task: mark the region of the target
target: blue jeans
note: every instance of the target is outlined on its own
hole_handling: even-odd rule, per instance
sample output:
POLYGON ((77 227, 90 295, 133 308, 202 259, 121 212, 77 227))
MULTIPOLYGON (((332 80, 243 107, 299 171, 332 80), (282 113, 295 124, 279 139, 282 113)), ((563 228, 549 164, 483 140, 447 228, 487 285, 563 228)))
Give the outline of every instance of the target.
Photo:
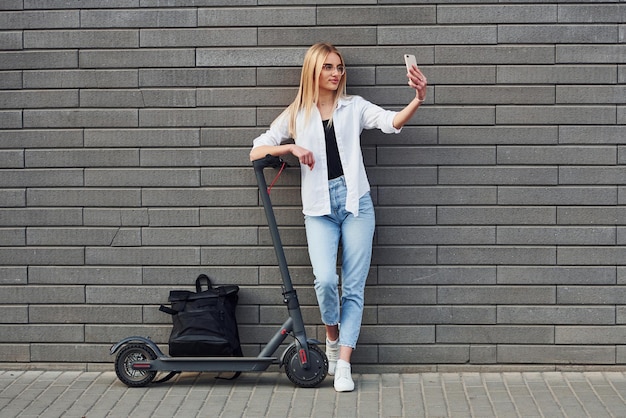
POLYGON ((347 191, 344 176, 329 181, 331 204, 331 214, 323 216, 305 216, 305 223, 309 254, 315 278, 314 285, 323 323, 331 326, 341 324, 339 344, 354 349, 360 332, 364 302, 364 290, 371 263, 372 243, 375 226, 375 215, 374 208, 369 192, 362 196, 359 202, 359 213, 356 217, 345 209, 346 195, 347 191), (342 247, 341 284, 341 305, 338 291, 337 256, 340 242, 342 247))

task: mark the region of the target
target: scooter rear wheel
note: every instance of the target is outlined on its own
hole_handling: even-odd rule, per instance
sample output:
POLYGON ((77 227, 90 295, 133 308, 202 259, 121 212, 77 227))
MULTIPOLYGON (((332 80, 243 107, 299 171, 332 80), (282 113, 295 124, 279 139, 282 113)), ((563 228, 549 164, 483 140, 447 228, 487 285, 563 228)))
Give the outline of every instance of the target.
POLYGON ((288 379, 296 385, 305 388, 312 388, 318 386, 326 377, 328 370, 328 361, 326 355, 316 344, 308 344, 309 352, 309 356, 308 360, 309 366, 308 370, 303 368, 299 357, 298 347, 294 344, 288 348, 283 358, 283 363, 288 379))
POLYGON ((146 386, 153 381, 157 373, 156 371, 148 370, 136 370, 131 367, 134 362, 141 361, 153 360, 157 357, 153 350, 144 344, 136 343, 129 344, 122 348, 116 357, 115 364, 115 371, 119 379, 125 384, 130 387, 141 387, 146 386))

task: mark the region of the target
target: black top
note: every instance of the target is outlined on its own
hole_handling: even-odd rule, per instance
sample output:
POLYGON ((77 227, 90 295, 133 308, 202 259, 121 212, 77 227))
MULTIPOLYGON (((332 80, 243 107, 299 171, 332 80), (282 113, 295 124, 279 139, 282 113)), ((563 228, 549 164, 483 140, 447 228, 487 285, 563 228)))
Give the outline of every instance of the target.
POLYGON ((342 176, 344 174, 338 149, 334 128, 333 126, 328 127, 330 121, 326 120, 323 122, 325 134, 326 150, 327 159, 328 177, 329 180, 342 176))

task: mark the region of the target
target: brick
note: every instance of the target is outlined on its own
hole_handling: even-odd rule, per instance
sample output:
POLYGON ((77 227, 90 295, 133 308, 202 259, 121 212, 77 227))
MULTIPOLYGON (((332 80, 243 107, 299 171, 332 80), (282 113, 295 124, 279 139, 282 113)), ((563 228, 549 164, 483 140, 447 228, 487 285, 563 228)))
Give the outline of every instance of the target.
POLYGON ((195 64, 195 54, 193 49, 166 49, 146 48, 144 49, 106 50, 83 50, 79 51, 79 60, 81 68, 138 68, 153 67, 157 66, 162 67, 193 67, 195 64))
POLYGON ((614 4, 605 4, 581 5, 563 5, 563 7, 559 7, 559 22, 570 23, 597 23, 602 22, 606 23, 610 22, 619 23, 623 22, 626 17, 626 10, 621 6, 614 4))
POLYGON ((85 129, 85 147, 141 147, 146 148, 151 146, 174 147, 183 147, 198 146, 200 139, 200 133, 198 129, 188 128, 190 129, 85 129))
POLYGON ((39 70, 25 71, 23 76, 24 80, 24 88, 34 89, 53 88, 127 88, 138 87, 137 76, 137 70, 99 70, 81 69, 79 70, 39 70))
POLYGON ((84 257, 83 250, 77 247, 55 248, 24 247, 24 248, 16 247, 18 248, 0 248, 0 264, 9 265, 47 265, 63 263, 67 265, 78 265, 84 263, 84 257))
POLYGON ((433 6, 418 6, 404 5, 399 7, 393 6, 357 6, 353 7, 335 6, 326 6, 318 7, 317 14, 317 25, 344 25, 348 26, 357 25, 418 24, 436 23, 436 8, 433 6))
POLYGON ((444 266, 431 266, 427 267, 413 266, 378 266, 378 284, 383 285, 460 285, 473 284, 477 285, 484 284, 496 284, 496 271, 495 267, 488 267, 476 266, 466 267, 444 266))
POLYGON ((496 324, 496 308, 491 306, 485 307, 438 306, 413 306, 409 307, 397 306, 380 306, 378 309, 378 319, 377 324, 448 324, 452 323, 457 324, 496 324))
POLYGON ((23 49, 22 32, 16 31, 11 32, 4 32, 0 33, 0 43, 3 47, 4 50, 18 50, 23 49))
POLYGON ((171 110, 151 109, 139 109, 139 127, 157 127, 161 126, 170 127, 238 126, 255 126, 256 117, 254 109, 242 109, 238 111, 234 108, 200 108, 196 109, 175 109, 171 110))
POLYGON ((593 326, 559 326, 555 327, 556 344, 594 344, 599 345, 616 344, 620 344, 626 334, 626 327, 622 326, 602 326, 597 325, 593 326))
POLYGON ((398 167, 374 167, 367 170, 371 186, 400 185, 428 184, 432 185, 437 184, 437 171, 435 167, 412 167, 408 168, 398 167))
POLYGON ((622 45, 609 45, 557 45, 556 50, 556 63, 578 63, 580 64, 589 63, 597 65, 605 63, 612 64, 626 62, 626 46, 622 45))
POLYGON ((4 362, 30 362, 30 344, 0 344, 0 358, 2 358, 4 362))
POLYGON ((258 45, 263 46, 267 46, 280 44, 293 46, 302 45, 311 45, 325 39, 333 39, 334 44, 349 45, 370 45, 376 43, 377 35, 376 27, 317 27, 262 28, 258 28, 258 45))
POLYGON ((568 25, 564 24, 554 25, 498 25, 498 42, 502 43, 513 44, 520 43, 524 44, 541 43, 613 43, 617 41, 617 28, 613 25, 602 25, 598 24, 588 25, 568 25))
POLYGON ((440 167, 438 182, 441 185, 456 185, 460 184, 485 185, 515 185, 519 184, 534 185, 556 185, 560 180, 559 173, 557 168, 543 167, 538 167, 440 167))
POLYGON ((524 324, 569 325, 579 324, 584 325, 594 324, 601 325, 610 325, 615 324, 615 307, 565 306, 549 307, 545 306, 497 306, 497 316, 499 324, 524 324))
POLYGON ((0 228, 0 246, 22 246, 26 245, 25 232, 25 228, 0 228))
POLYGON ((559 167, 559 180, 560 184, 575 184, 579 185, 586 184, 599 184, 603 185, 610 184, 622 184, 625 178, 620 166, 615 166, 593 167, 583 166, 585 167, 559 167))
MULTIPOLYGON (((167 343, 171 329, 171 325, 146 325, 98 324, 87 325, 84 332, 85 334, 84 342, 92 346, 99 343, 109 343, 107 348, 110 348, 111 344, 117 342, 126 337, 131 336, 148 336, 156 343, 167 343)), ((109 355, 109 360, 111 359, 109 355)))
POLYGON ((476 264, 480 265, 489 264, 509 264, 513 265, 528 264, 532 265, 543 264, 553 264, 556 260, 556 248, 544 247, 489 246, 459 246, 439 247, 437 257, 437 264, 476 264))
MULTIPOLYGON (((301 66, 307 48, 240 48, 232 50, 204 48, 198 48, 196 52, 196 60, 195 64, 200 67, 239 67, 262 66, 301 66)), ((224 24, 221 21, 220 25, 224 24)))
POLYGON ((486 325, 437 325, 437 343, 453 343, 494 344, 554 344, 554 327, 548 326, 486 325))
POLYGON ((0 337, 3 342, 31 342, 82 342, 84 338, 83 325, 35 325, 31 324, 27 326, 19 325, 0 325, 0 337), (15 332, 19 329, 19 332, 15 332))
POLYGON ((0 52, 0 70, 19 70, 63 68, 78 68, 78 56, 75 51, 67 50, 59 50, 57 51, 31 51, 9 52, 0 52))
POLYGON ((527 123, 531 120, 536 124, 614 124, 616 121, 614 107, 606 106, 560 106, 533 106, 529 107, 515 106, 498 106, 496 110, 496 122, 499 124, 523 124, 527 123))
POLYGON ((49 29, 66 28, 76 28, 80 26, 80 12, 76 10, 46 11, 25 11, 6 12, 0 13, 0 26, 4 29, 30 29, 45 28, 49 29))
POLYGON ((584 187, 568 186, 546 187, 512 187, 500 187, 498 191, 498 203, 506 205, 614 205, 617 201, 617 191, 615 187, 584 187))
POLYGON ((439 140, 441 144, 529 144, 556 144, 559 140, 559 134, 557 128, 548 126, 544 127, 530 126, 526 126, 522 128, 516 127, 499 126, 487 127, 466 127, 443 126, 439 128, 439 140))
POLYGON ((28 311, 28 305, 6 305, 0 307, 0 323, 5 324, 26 324, 29 322, 28 311))
POLYGON ((557 23, 557 9, 556 5, 508 5, 474 5, 470 6, 462 5, 442 5, 437 8, 437 22, 443 24, 451 24, 468 23, 472 24, 481 23, 495 23, 499 24, 506 23, 520 23, 529 22, 536 24, 543 22, 557 23))
POLYGON ((141 202, 140 189, 128 189, 86 188, 82 189, 78 188, 76 189, 29 189, 27 192, 27 199, 32 206, 88 206, 92 207, 103 206, 123 207, 128 206, 140 206, 141 202))
POLYGON ((380 187, 378 193, 378 204, 382 206, 397 205, 426 205, 431 204, 440 205, 469 204, 496 204, 496 189, 492 187, 479 187, 425 186, 423 187, 380 187))
POLYGON ((387 346, 380 346, 379 362, 385 364, 426 364, 465 363, 469 362, 470 348, 468 345, 427 344, 420 345, 411 344, 413 345, 387 346))
POLYGON ((4 285, 13 284, 11 285, 22 284, 26 284, 28 275, 26 267, 9 267, 0 267, 0 284, 4 285))
POLYGON ((193 207, 204 206, 208 201, 217 207, 240 206, 255 206, 258 204, 257 195, 257 190, 245 189, 206 188, 208 189, 143 189, 141 202, 143 206, 149 206, 193 207))
POLYGON ((459 25, 449 26, 439 25, 441 26, 379 27, 378 30, 379 45, 406 44, 418 43, 421 44, 473 44, 495 44, 498 40, 498 29, 494 26, 463 26, 459 25))
POLYGON ((262 7, 258 8, 222 8, 198 9, 198 26, 214 26, 225 27, 248 26, 314 26, 316 23, 316 9, 313 7, 262 7))
POLYGON ((25 189, 0 189, 0 207, 22 207, 26 206, 25 199, 25 189))
POLYGON ((498 362, 516 364, 615 364, 615 352, 612 347, 596 346, 565 346, 543 345, 499 345, 497 350, 498 354, 498 362))
POLYGON ((48 225, 82 225, 82 210, 79 208, 20 208, 18 209, 0 209, 0 223, 4 226, 25 226, 48 225))
POLYGON ((493 244, 496 240, 496 229, 493 227, 446 227, 442 226, 426 227, 379 227, 377 228, 378 245, 417 245, 440 244, 493 244))
POLYGON ((71 168, 73 169, 60 169, 56 170, 52 169, 9 169, 0 171, 0 184, 6 187, 40 187, 63 186, 80 186, 83 182, 83 175, 80 169, 71 168))
POLYGON ((150 228, 142 230, 142 245, 148 246, 153 245, 168 245, 172 246, 189 245, 223 245, 227 246, 236 245, 253 245, 257 243, 257 228, 201 228, 197 227, 187 228, 177 227, 179 228, 150 228))
POLYGON ((0 149, 5 148, 30 148, 71 147, 82 146, 82 130, 73 129, 69 130, 59 130, 55 129, 39 130, 30 130, 24 129, 22 130, 6 130, 0 131, 0 149))
POLYGON ((546 164, 569 165, 577 164, 580 165, 610 165, 615 164, 617 158, 616 153, 616 148, 613 146, 593 147, 589 146, 584 148, 585 152, 580 152, 582 148, 571 146, 536 146, 532 147, 524 146, 499 146, 498 150, 498 164, 546 164))
POLYGON ((29 322, 33 324, 42 323, 50 324, 61 323, 103 323, 114 324, 112 323, 126 324, 130 322, 139 324, 142 320, 142 310, 140 306, 119 306, 97 305, 71 305, 67 306, 49 305, 34 305, 29 307, 29 322))
POLYGON ((196 277, 200 274, 206 274, 211 278, 212 282, 218 285, 227 284, 250 285, 255 285, 259 284, 257 267, 235 266, 229 267, 211 266, 171 267, 144 267, 143 272, 143 279, 142 283, 149 285, 192 286, 195 282, 196 277))
POLYGON ((141 47, 206 47, 247 46, 256 44, 257 40, 257 30, 253 28, 218 28, 214 29, 206 28, 192 28, 190 29, 149 29, 141 30, 141 47))
POLYGON ((51 343, 39 344, 35 343, 30 345, 30 361, 35 362, 64 362, 75 363, 79 362, 86 363, 106 363, 113 360, 109 353, 110 344, 49 344, 51 343))
POLYGON ((508 66, 498 66, 497 73, 498 83, 511 84, 526 83, 537 84, 613 84, 617 82, 615 69, 615 65, 552 65, 548 66, 538 65, 524 65, 508 66))
POLYGON ((168 169, 170 168, 156 169, 94 169, 85 170, 85 185, 89 187, 103 187, 107 186, 120 187, 193 187, 199 186, 200 182, 200 174, 198 169, 168 169))
POLYGON ((212 107, 239 106, 259 106, 263 105, 282 106, 288 106, 293 100, 297 91, 293 88, 262 88, 256 87, 253 92, 248 88, 228 88, 198 89, 197 92, 198 105, 212 107))
POLYGON ((580 285, 608 285, 616 283, 616 268, 608 266, 581 267, 573 266, 548 266, 544 267, 538 266, 498 266, 498 284, 518 285, 559 285, 563 284, 580 285))
MULTIPOLYGON (((578 286, 561 286, 558 288, 557 303, 565 305, 593 305, 607 305, 620 304, 623 297, 626 296, 626 289, 620 286, 596 286, 592 287, 578 286)), ((598 263, 606 264, 603 260, 599 260, 598 263)))
POLYGON ((5 151, 0 151, 0 168, 20 168, 24 166, 24 155, 23 151, 19 150, 9 150, 5 151))
POLYGON ((148 209, 144 208, 131 209, 125 208, 115 209, 117 208, 84 208, 83 212, 84 220, 83 225, 110 226, 145 226, 149 224, 149 220, 148 209))
POLYGON ((558 215, 559 223, 565 225, 583 225, 606 224, 612 225, 621 224, 626 220, 626 212, 620 207, 605 207, 601 206, 575 207, 566 207, 558 207, 558 215))
POLYGON ((70 304, 85 303, 84 286, 70 286, 54 285, 50 286, 28 285, 18 285, 16 286, 5 286, 0 298, 1 303, 5 305, 14 304, 44 304, 52 302, 63 304, 70 304))
POLYGON ((139 32, 135 30, 67 30, 51 31, 48 30, 44 31, 28 31, 24 33, 24 49, 61 49, 76 48, 80 49, 85 48, 135 48, 139 47, 139 32))
POLYGON ((74 90, 56 90, 52 91, 40 90, 22 90, 18 91, 0 91, 0 108, 40 108, 63 107, 74 107, 78 106, 78 92, 74 90))
POLYGON ((624 95, 626 94, 626 90, 624 86, 578 86, 575 88, 564 86, 557 86, 556 91, 557 103, 562 104, 595 104, 599 103, 606 104, 622 104, 624 95))
POLYGON ((9 111, 0 111, 0 125, 9 129, 22 128, 23 126, 22 120, 22 116, 23 112, 19 111, 7 110, 9 111))
MULTIPOLYGON (((259 266, 276 265, 276 258, 273 248, 267 247, 260 248, 258 247, 228 247, 221 246, 217 247, 202 247, 201 265, 231 265, 236 266, 240 265, 247 266, 255 265, 259 266)), ((285 253, 289 264, 294 265, 309 265, 308 252, 305 248, 286 248, 285 253)))
POLYGON ((439 288, 437 299, 439 304, 465 304, 525 304, 534 303, 551 304, 555 303, 556 297, 556 293, 554 287, 544 286, 521 287, 509 286, 482 286, 447 286, 439 288))
POLYGON ((26 235, 28 245, 35 246, 65 246, 96 245, 111 245, 112 242, 118 231, 116 228, 70 228, 66 227, 60 228, 38 228, 29 228, 26 235))
POLYGON ((76 109, 74 110, 24 110, 24 127, 29 128, 42 128, 46 127, 59 128, 66 128, 87 127, 91 128, 114 127, 137 127, 138 119, 137 111, 129 109, 76 109))
POLYGON ((455 147, 451 146, 423 147, 385 147, 379 146, 377 153, 377 161, 379 165, 401 165, 414 164, 418 165, 423 164, 450 165, 464 164, 465 165, 487 165, 495 163, 495 147, 455 147))
POLYGON ((152 89, 130 90, 117 90, 110 89, 106 90, 81 90, 80 95, 80 102, 82 107, 126 108, 159 107, 196 107, 196 91, 189 89, 178 89, 158 90, 152 89))
POLYGON ((189 8, 167 9, 159 9, 109 10, 104 9, 98 10, 81 10, 81 27, 102 28, 131 27, 193 27, 197 26, 196 9, 189 8))
POLYGON ((470 347, 470 355, 469 362, 473 364, 493 364, 497 363, 497 347, 493 345, 480 345, 472 344, 470 347))
POLYGON ((0 80, 0 89, 18 89, 22 88, 22 71, 4 71, 0 80))
MULTIPOLYGON (((200 226, 200 209, 160 209, 156 208, 148 210, 149 225, 152 227, 166 226, 170 227, 175 226, 200 226)), ((220 223, 220 225, 233 225, 230 223, 220 223)))
POLYGON ((376 265, 408 265, 414 263, 428 265, 436 264, 436 250, 435 246, 424 246, 420 247, 404 247, 400 248, 396 247, 375 247, 373 251, 372 263, 376 265))
POLYGON ((520 87, 516 86, 438 86, 435 91, 435 103, 440 104, 503 104, 507 105, 516 104, 551 104, 555 103, 555 95, 553 87, 527 86, 520 87))
POLYGON ((522 64, 526 65, 531 64, 555 64, 555 46, 534 45, 530 46, 508 45, 487 45, 475 46, 467 45, 465 46, 436 46, 437 55, 436 64, 522 64))
POLYGON ((215 68, 178 68, 166 69, 139 69, 139 87, 200 87, 255 86, 256 73, 253 68, 231 68, 227 69, 215 68))
POLYGON ((166 247, 130 247, 126 248, 120 247, 86 247, 84 260, 86 265, 109 265, 126 266, 153 265, 196 265, 200 264, 200 252, 199 248, 189 247, 180 247, 176 248, 166 247))
POLYGON ((60 167, 115 167, 134 166, 139 164, 139 151, 126 149, 79 149, 69 150, 26 150, 25 155, 25 166, 31 168, 60 167))
POLYGON ((550 227, 546 226, 538 227, 527 226, 521 227, 517 227, 499 226, 497 230, 497 244, 510 245, 516 244, 525 245, 613 245, 616 241, 616 231, 614 227, 550 227))
POLYGON ((140 285, 142 282, 142 274, 141 267, 116 267, 112 266, 100 267, 79 266, 75 267, 59 266, 46 266, 40 267, 34 266, 29 268, 28 277, 30 284, 68 285, 85 285, 106 283, 112 285, 120 284, 133 285, 140 285))

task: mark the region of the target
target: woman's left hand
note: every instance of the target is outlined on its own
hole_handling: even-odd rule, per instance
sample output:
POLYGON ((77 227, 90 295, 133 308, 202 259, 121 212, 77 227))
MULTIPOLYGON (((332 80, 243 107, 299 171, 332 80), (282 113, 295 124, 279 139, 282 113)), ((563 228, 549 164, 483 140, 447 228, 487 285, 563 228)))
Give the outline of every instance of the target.
POLYGON ((427 85, 427 80, 425 76, 417 66, 413 65, 407 75, 408 79, 408 85, 416 90, 416 98, 421 101, 425 100, 426 95, 427 85))

